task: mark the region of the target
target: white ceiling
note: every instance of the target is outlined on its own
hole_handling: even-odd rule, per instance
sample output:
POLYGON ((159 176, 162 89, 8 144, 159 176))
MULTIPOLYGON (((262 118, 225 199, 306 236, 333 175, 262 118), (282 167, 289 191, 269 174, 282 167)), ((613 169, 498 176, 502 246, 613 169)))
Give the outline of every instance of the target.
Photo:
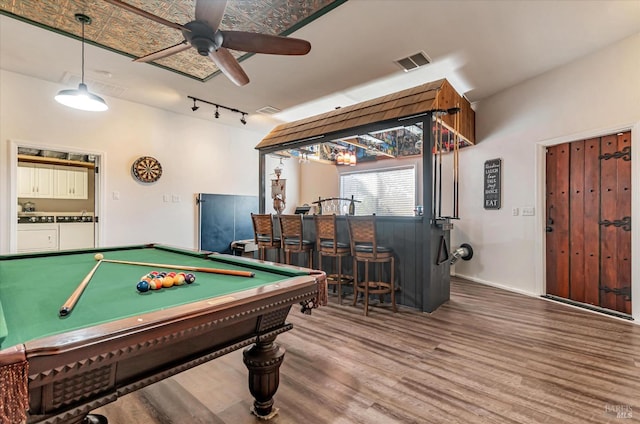
MULTIPOLYGON (((241 63, 251 80, 247 86, 237 87, 221 74, 203 83, 148 64, 133 63, 130 58, 87 44, 85 78, 90 90, 108 99, 116 97, 212 121, 214 108, 204 106, 192 113, 189 95, 248 112, 247 128, 266 132, 283 120, 293 120, 356 103, 444 77, 472 102, 477 102, 502 90, 597 50, 640 31, 640 0, 568 1, 520 0, 350 0, 291 35, 311 41, 312 49, 308 55, 298 57, 255 55, 241 63), (423 50, 434 62, 413 72, 404 72, 393 61, 423 50), (284 111, 274 117, 255 112, 266 105, 284 111)), ((74 88, 78 83, 68 75, 80 76, 80 42, 5 16, 0 16, 0 68, 60 84, 60 88, 74 88)), ((221 111, 220 123, 240 126, 239 115, 221 111)))

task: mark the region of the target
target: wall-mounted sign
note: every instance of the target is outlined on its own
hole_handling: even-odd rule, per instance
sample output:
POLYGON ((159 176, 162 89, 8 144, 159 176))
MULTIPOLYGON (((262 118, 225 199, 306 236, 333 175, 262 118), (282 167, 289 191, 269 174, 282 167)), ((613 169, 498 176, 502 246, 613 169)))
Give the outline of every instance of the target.
POLYGON ((484 166, 484 209, 500 209, 501 205, 501 159, 493 159, 485 161, 484 166))

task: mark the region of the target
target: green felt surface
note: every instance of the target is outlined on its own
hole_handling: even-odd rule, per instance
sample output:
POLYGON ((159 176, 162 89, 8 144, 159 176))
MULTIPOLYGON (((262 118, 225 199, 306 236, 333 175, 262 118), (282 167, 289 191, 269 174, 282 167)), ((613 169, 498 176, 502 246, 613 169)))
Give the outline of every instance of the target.
POLYGON ((0 310, 3 314, 0 318, 0 349, 30 340, 188 303, 224 295, 273 283, 306 273, 271 265, 249 264, 242 259, 193 256, 182 252, 153 248, 136 248, 105 251, 105 259, 146 262, 249 271, 256 273, 253 278, 194 272, 196 283, 140 293, 136 289, 139 278, 153 270, 168 271, 172 269, 102 262, 70 315, 59 317, 59 310, 83 279, 96 264, 94 257, 95 251, 86 251, 64 255, 53 254, 24 258, 18 257, 0 260, 0 310), (4 326, 7 333, 3 341, 1 331, 4 326))

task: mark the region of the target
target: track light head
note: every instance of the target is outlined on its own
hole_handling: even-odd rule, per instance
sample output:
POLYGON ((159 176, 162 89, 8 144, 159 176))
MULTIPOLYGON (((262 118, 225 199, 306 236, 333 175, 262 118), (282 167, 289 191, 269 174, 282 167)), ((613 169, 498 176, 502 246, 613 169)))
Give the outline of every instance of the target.
POLYGON ((217 120, 220 116, 219 110, 219 106, 217 104, 216 107, 215 113, 214 115, 217 120))
POLYGON ((246 125, 247 122, 245 117, 246 115, 246 113, 242 113, 242 118, 241 116, 240 122, 244 125, 246 125))
POLYGON ((193 99, 193 104, 192 108, 191 108, 194 112, 198 110, 200 108, 196 105, 196 101, 197 100, 193 99))

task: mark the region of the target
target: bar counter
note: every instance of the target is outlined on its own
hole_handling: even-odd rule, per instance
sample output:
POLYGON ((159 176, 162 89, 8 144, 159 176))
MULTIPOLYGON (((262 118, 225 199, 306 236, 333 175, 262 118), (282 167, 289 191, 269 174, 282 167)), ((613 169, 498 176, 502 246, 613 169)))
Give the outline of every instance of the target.
MULTIPOLYGON (((395 284, 397 288, 396 299, 398 304, 418 309, 430 313, 449 299, 450 271, 449 261, 445 259, 452 250, 450 244, 450 232, 439 221, 432 225, 425 216, 409 217, 394 217, 376 216, 378 244, 394 249, 396 260, 395 284)), ((349 244, 349 235, 346 216, 337 216, 338 240, 349 244)), ((313 216, 304 215, 304 235, 306 239, 315 241, 316 234, 313 216)), ((343 261, 344 272, 351 274, 352 270, 352 260, 348 258, 343 261)), ((314 250, 313 268, 318 268, 318 252, 314 250)), ((291 262, 300 263, 297 258, 294 254, 291 262)), ((329 266, 329 259, 325 259, 325 269, 329 266)), ((276 229, 279 223, 275 222, 276 229)))

